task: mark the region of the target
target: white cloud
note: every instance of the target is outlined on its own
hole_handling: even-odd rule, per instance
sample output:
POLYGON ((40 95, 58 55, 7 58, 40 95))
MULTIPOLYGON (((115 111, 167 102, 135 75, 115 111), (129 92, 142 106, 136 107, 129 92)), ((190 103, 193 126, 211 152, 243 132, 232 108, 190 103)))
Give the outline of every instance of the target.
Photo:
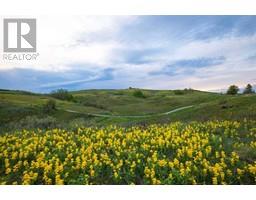
MULTIPOLYGON (((241 86, 255 79, 256 69, 256 62, 247 58, 256 54, 256 35, 238 36, 235 37, 232 33, 227 34, 222 37, 216 37, 206 40, 195 40, 193 37, 201 31, 209 30, 214 24, 204 23, 195 27, 182 34, 178 31, 172 33, 169 38, 163 38, 159 37, 147 39, 147 33, 142 28, 140 34, 145 36, 145 40, 136 40, 137 35, 129 35, 130 40, 122 40, 121 34, 125 32, 126 26, 132 24, 136 27, 144 24, 139 17, 131 16, 89 16, 57 17, 39 16, 37 19, 38 44, 39 60, 32 62, 12 62, 8 63, 4 62, 0 59, 0 70, 19 68, 29 68, 35 70, 40 70, 59 73, 64 72, 68 73, 77 68, 82 68, 87 71, 92 71, 93 76, 84 78, 77 77, 58 82, 53 81, 41 86, 44 87, 82 83, 100 78, 102 70, 108 68, 115 68, 113 83, 122 83, 122 85, 128 84, 135 87, 139 87, 157 89, 171 89, 189 87, 205 90, 211 90, 225 87, 230 84, 237 84, 241 86), (218 57, 225 57, 225 62, 215 66, 210 66, 203 68, 194 68, 192 73, 187 73, 185 69, 181 67, 175 70, 176 75, 170 76, 166 74, 150 75, 150 72, 161 71, 166 66, 181 60, 185 60, 203 58, 215 58, 218 57), (136 50, 137 52, 153 48, 163 49, 161 51, 150 54, 144 54, 140 56, 149 62, 142 64, 134 64, 125 58, 127 50, 136 54, 136 50)), ((2 30, 2 20, 0 20, 0 33, 2 30)), ((0 41, 1 49, 3 41, 1 36, 0 41)), ((166 30, 164 28, 160 34, 166 30)))
MULTIPOLYGON (((119 17, 111 16, 89 16, 57 17, 39 16, 37 19, 37 50, 40 55, 38 60, 33 62, 29 61, 20 62, 8 62, 1 60, 0 67, 1 69, 24 68, 29 68, 37 70, 58 71, 69 70, 71 65, 77 63, 82 63, 90 65, 105 67, 110 64, 115 60, 115 56, 112 51, 123 46, 121 43, 110 38, 106 41, 90 40, 90 38, 84 38, 84 36, 98 34, 102 36, 109 34, 113 36, 119 32, 125 25, 133 22, 137 17, 117 16, 119 17)), ((3 42, 1 39, 0 43, 1 47, 3 42)))
POLYGON ((158 62, 158 66, 155 62, 153 71, 161 71, 166 65, 174 63, 180 60, 185 60, 203 58, 210 58, 225 57, 225 61, 221 64, 214 66, 209 66, 202 68, 193 68, 193 72, 186 72, 186 67, 182 68, 183 67, 173 69, 178 75, 171 76, 162 74, 156 75, 153 77, 147 77, 143 79, 143 82, 137 82, 141 87, 155 89, 159 88, 164 89, 170 89, 190 87, 202 90, 212 90, 224 88, 231 84, 236 84, 241 87, 250 82, 254 83, 256 72, 256 64, 255 60, 246 59, 249 57, 256 54, 255 50, 256 42, 256 35, 250 36, 236 37, 232 37, 215 38, 210 40, 194 40, 178 48, 174 51, 163 53, 162 55, 150 58, 153 60, 158 62))

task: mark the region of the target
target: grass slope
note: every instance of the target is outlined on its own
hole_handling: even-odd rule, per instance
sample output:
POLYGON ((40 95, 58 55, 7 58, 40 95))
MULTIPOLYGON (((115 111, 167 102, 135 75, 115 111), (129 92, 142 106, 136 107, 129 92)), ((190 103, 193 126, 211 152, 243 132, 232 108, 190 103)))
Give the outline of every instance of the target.
POLYGON ((164 90, 141 90, 145 96, 140 98, 134 96, 135 89, 127 89, 123 90, 88 90, 71 92, 76 102, 63 101, 55 99, 57 106, 57 110, 52 113, 46 114, 42 112, 42 107, 51 97, 47 95, 28 93, 30 92, 16 91, 0 90, 0 127, 8 126, 8 124, 17 122, 23 119, 27 116, 35 116, 42 118, 48 115, 56 118, 57 122, 66 124, 72 122, 85 125, 101 125, 118 124, 123 125, 138 124, 161 123, 173 121, 195 121, 193 120, 203 121, 213 119, 228 119, 241 120, 245 118, 252 119, 256 119, 256 95, 242 95, 230 96, 221 94, 205 92, 193 90, 176 91, 164 90), (164 116, 156 116, 141 118, 135 118, 121 117, 117 118, 99 117, 93 117, 86 114, 89 113, 115 115, 148 115, 166 112, 180 107, 194 105, 193 107, 164 116), (78 111, 84 114, 66 112, 65 110, 69 110, 78 111))

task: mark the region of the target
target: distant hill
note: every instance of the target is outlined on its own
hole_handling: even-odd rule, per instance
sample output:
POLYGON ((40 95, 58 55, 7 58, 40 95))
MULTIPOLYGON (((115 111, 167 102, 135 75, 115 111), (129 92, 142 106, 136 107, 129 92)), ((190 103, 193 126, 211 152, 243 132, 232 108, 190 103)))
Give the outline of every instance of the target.
POLYGON ((184 90, 145 90, 130 88, 132 89, 114 90, 84 90, 71 92, 75 101, 66 101, 55 99, 57 109, 56 111, 49 113, 42 112, 42 106, 50 99, 54 98, 46 94, 36 94, 22 91, 4 90, 0 90, 0 128, 16 127, 22 127, 22 122, 26 127, 26 124, 33 120, 27 118, 31 117, 35 118, 31 125, 32 127, 38 123, 45 123, 43 119, 54 120, 53 126, 72 126, 79 125, 87 126, 116 124, 123 125, 159 123, 163 123, 173 121, 192 121, 196 120, 201 121, 213 119, 226 119, 243 120, 244 118, 251 119, 256 119, 256 95, 240 95, 232 96, 216 93, 199 91, 190 89, 184 90), (170 111, 178 108, 177 111, 166 115, 158 115, 170 111), (187 106, 194 106, 181 110, 178 109, 187 106))

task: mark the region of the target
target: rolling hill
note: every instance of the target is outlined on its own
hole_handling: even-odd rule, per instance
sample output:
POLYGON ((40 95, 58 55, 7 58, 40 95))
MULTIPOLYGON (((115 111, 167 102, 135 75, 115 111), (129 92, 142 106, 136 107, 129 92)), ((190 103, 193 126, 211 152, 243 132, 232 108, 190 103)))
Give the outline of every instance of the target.
POLYGON ((0 126, 2 130, 15 127, 18 124, 17 128, 27 127, 26 123, 29 123, 31 116, 36 120, 41 120, 41 123, 52 123, 54 120, 53 126, 87 126, 116 124, 125 126, 129 125, 138 124, 143 125, 151 123, 166 123, 172 121, 202 121, 218 119, 240 120, 247 119, 256 119, 256 95, 239 95, 231 96, 217 93, 213 93, 194 90, 189 89, 185 90, 145 90, 133 89, 113 90, 83 90, 70 92, 74 97, 73 101, 67 101, 56 99, 48 94, 38 94, 22 91, 0 90, 0 126), (49 113, 42 112, 42 106, 50 99, 56 100, 56 110, 49 113), (135 95, 139 90, 143 95, 135 95))

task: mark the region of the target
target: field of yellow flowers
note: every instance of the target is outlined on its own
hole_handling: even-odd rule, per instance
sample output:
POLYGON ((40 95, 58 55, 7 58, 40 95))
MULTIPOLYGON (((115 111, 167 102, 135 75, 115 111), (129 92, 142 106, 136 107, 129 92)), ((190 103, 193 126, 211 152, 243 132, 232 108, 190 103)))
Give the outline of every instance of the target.
POLYGON ((256 148, 256 121, 244 121, 243 122, 227 121, 194 122, 187 124, 179 122, 163 125, 152 125, 145 127, 134 127, 126 128, 111 126, 104 128, 79 128, 73 132, 61 129, 28 131, 26 130, 0 135, 0 184, 7 184, 256 184, 256 162, 255 158, 256 148))

